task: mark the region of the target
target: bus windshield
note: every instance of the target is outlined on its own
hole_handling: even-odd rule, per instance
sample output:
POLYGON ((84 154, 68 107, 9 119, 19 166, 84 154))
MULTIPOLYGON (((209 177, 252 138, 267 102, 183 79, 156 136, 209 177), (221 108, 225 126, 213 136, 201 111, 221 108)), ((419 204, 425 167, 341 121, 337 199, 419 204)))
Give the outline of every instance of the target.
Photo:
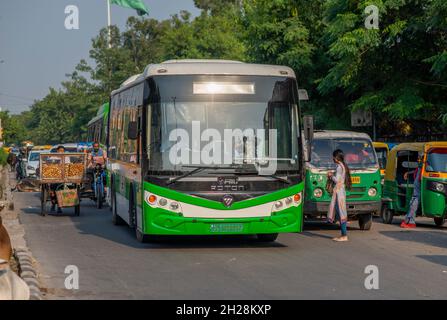
POLYGON ((447 148, 436 148, 431 150, 430 150, 427 156, 426 167, 426 171, 431 172, 438 172, 447 173, 447 148))
POLYGON ((335 168, 332 155, 333 151, 340 149, 345 153, 345 161, 350 168, 355 169, 359 169, 369 167, 376 166, 378 162, 371 142, 367 139, 335 138, 319 138, 314 139, 312 147, 311 164, 318 168, 327 168, 331 169, 335 168))
POLYGON ((296 83, 293 79, 280 77, 232 76, 161 76, 150 79, 151 92, 157 92, 156 96, 150 95, 151 102, 148 123, 152 124, 147 133, 149 164, 150 171, 191 171, 194 165, 211 165, 221 167, 232 167, 248 164, 275 165, 278 171, 297 172, 299 168, 299 131, 296 83))

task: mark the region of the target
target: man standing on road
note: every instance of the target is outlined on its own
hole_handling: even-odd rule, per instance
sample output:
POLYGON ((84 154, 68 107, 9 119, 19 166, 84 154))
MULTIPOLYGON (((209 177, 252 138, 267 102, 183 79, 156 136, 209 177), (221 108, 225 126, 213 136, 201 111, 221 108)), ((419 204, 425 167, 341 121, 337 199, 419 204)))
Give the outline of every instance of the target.
POLYGON ((420 193, 422 173, 422 156, 418 156, 418 166, 415 171, 405 173, 404 178, 405 180, 409 180, 408 179, 409 174, 414 174, 414 188, 412 197, 410 201, 409 208, 404 221, 401 223, 400 227, 405 229, 416 228, 415 216, 419 206, 420 198, 420 193))

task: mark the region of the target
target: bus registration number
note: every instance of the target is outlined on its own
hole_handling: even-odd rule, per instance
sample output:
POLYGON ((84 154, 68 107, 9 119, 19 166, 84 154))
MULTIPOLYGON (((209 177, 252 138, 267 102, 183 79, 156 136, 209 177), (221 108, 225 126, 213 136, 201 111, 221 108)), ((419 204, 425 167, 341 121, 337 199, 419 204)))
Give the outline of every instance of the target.
POLYGON ((361 178, 358 176, 354 177, 351 177, 351 180, 352 184, 360 184, 361 182, 361 178))
POLYGON ((243 230, 243 224, 237 223, 229 224, 231 223, 228 223, 224 224, 211 224, 210 227, 210 232, 213 233, 229 233, 242 232, 243 230))

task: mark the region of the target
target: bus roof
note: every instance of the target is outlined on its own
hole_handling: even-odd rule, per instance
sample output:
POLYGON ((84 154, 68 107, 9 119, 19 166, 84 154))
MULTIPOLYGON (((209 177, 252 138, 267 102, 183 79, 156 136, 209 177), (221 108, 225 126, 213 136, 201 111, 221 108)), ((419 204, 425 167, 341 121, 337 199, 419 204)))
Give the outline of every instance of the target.
POLYGON ((324 130, 320 131, 315 131, 314 134, 314 138, 321 138, 319 139, 326 138, 361 138, 371 140, 370 136, 368 135, 369 134, 350 131, 332 130, 324 130))
POLYGON ((112 92, 112 95, 128 87, 130 87, 154 75, 231 75, 266 76, 274 76, 287 77, 296 79, 295 72, 289 67, 272 65, 252 64, 229 60, 202 60, 189 59, 185 60, 170 60, 157 64, 149 64, 141 75, 135 75, 126 80, 119 89, 112 92))
POLYGON ((88 122, 87 126, 89 127, 91 125, 104 118, 104 115, 109 112, 109 103, 106 103, 102 105, 101 104, 100 108, 99 108, 96 116, 88 122))

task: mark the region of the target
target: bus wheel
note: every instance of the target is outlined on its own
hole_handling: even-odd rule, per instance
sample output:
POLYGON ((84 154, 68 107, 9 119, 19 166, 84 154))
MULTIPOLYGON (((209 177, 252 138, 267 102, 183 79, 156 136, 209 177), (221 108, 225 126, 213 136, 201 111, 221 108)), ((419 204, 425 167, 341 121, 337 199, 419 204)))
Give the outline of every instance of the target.
POLYGON ((383 206, 382 209, 381 215, 383 223, 386 224, 391 224, 393 220, 394 212, 387 206, 383 206))
POLYGON ((373 220, 372 219, 372 214, 364 214, 359 216, 359 221, 358 219, 360 230, 364 230, 367 231, 371 229, 373 220))
POLYGON ((261 242, 274 242, 276 241, 278 237, 278 233, 274 233, 276 234, 258 234, 257 236, 257 240, 261 242))
POLYGON ((445 218, 443 217, 435 217, 434 220, 434 222, 437 227, 441 227, 443 226, 445 222, 445 218))
POLYGON ((111 193, 111 201, 112 219, 112 223, 117 226, 124 225, 125 223, 125 221, 117 214, 116 199, 116 194, 114 190, 112 190, 111 193))

